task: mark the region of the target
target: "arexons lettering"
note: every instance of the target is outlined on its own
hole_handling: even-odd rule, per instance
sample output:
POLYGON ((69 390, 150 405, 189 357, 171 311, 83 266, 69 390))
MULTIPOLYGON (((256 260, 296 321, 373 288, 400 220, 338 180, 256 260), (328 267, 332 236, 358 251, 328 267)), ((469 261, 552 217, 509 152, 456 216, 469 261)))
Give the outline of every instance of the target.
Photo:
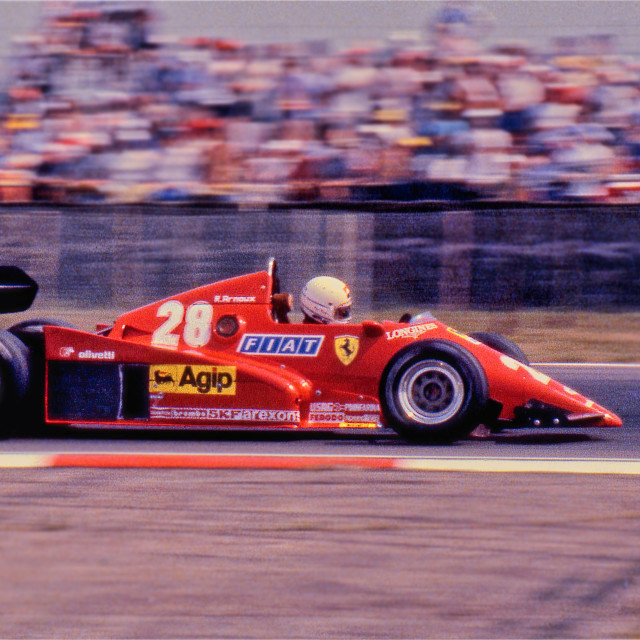
POLYGON ((245 334, 237 350, 240 353, 260 355, 296 356, 317 357, 324 338, 322 335, 292 335, 270 334, 245 334))

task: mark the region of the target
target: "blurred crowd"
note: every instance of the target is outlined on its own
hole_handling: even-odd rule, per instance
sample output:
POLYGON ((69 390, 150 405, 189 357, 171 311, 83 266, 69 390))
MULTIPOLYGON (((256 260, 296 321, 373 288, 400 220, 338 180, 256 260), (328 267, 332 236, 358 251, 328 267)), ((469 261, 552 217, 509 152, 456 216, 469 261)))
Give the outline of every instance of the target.
POLYGON ((124 3, 80 3, 53 10, 43 3, 41 26, 35 35, 16 37, 0 97, 0 202, 227 202, 255 204, 295 201, 489 199, 528 202, 562 200, 640 202, 640 62, 615 52, 615 41, 606 35, 565 38, 554 43, 552 51, 540 52, 521 42, 484 45, 482 22, 469 6, 443 8, 419 36, 396 34, 384 42, 359 45, 335 52, 327 41, 254 45, 218 37, 170 38, 153 34, 153 6, 124 3))

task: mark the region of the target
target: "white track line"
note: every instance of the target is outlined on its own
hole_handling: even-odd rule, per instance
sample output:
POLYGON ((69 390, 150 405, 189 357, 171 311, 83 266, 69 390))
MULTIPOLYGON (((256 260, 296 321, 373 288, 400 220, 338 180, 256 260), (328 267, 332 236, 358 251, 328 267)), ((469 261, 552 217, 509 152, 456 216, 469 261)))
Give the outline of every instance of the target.
POLYGON ((626 459, 554 459, 532 458, 412 458, 398 460, 397 467, 405 470, 424 471, 446 471, 488 473, 548 473, 583 474, 640 475, 640 460, 626 459))
POLYGON ((326 455, 234 454, 144 454, 124 453, 81 453, 35 454, 11 453, 0 454, 0 468, 7 469, 42 468, 177 468, 200 469, 320 469, 353 467, 357 468, 431 472, 436 471, 486 473, 528 473, 640 475, 640 460, 628 459, 576 458, 562 459, 496 457, 492 458, 460 457, 438 457, 326 455))
POLYGON ((556 367, 579 368, 640 368, 640 363, 583 363, 561 362, 539 362, 535 363, 531 363, 531 366, 536 367, 556 367))
POLYGON ((4 454, 0 454, 0 468, 6 469, 31 468, 45 468, 54 466, 55 455, 39 454, 7 453, 4 454))

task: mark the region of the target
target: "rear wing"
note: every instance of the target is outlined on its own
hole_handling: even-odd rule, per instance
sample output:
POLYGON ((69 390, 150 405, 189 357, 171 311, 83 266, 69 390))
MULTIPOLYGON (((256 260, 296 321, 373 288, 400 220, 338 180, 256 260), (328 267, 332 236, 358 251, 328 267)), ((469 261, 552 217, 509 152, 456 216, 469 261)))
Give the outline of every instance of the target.
POLYGON ((33 302, 38 290, 38 285, 34 280, 18 267, 12 266, 0 266, 0 313, 13 313, 27 310, 33 302))

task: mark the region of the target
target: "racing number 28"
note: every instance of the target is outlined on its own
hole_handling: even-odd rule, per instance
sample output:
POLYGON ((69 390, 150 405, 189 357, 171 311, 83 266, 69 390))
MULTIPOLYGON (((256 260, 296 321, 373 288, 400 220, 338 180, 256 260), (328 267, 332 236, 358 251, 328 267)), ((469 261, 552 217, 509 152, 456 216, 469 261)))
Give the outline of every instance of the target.
POLYGON ((179 344, 180 334, 175 332, 184 320, 184 326, 182 332, 182 338, 187 345, 193 347, 203 347, 208 343, 211 337, 211 326, 213 315, 213 307, 207 302, 197 302, 190 305, 186 310, 181 302, 173 299, 164 303, 158 308, 157 317, 167 319, 153 332, 151 341, 153 345, 176 348, 179 344))

